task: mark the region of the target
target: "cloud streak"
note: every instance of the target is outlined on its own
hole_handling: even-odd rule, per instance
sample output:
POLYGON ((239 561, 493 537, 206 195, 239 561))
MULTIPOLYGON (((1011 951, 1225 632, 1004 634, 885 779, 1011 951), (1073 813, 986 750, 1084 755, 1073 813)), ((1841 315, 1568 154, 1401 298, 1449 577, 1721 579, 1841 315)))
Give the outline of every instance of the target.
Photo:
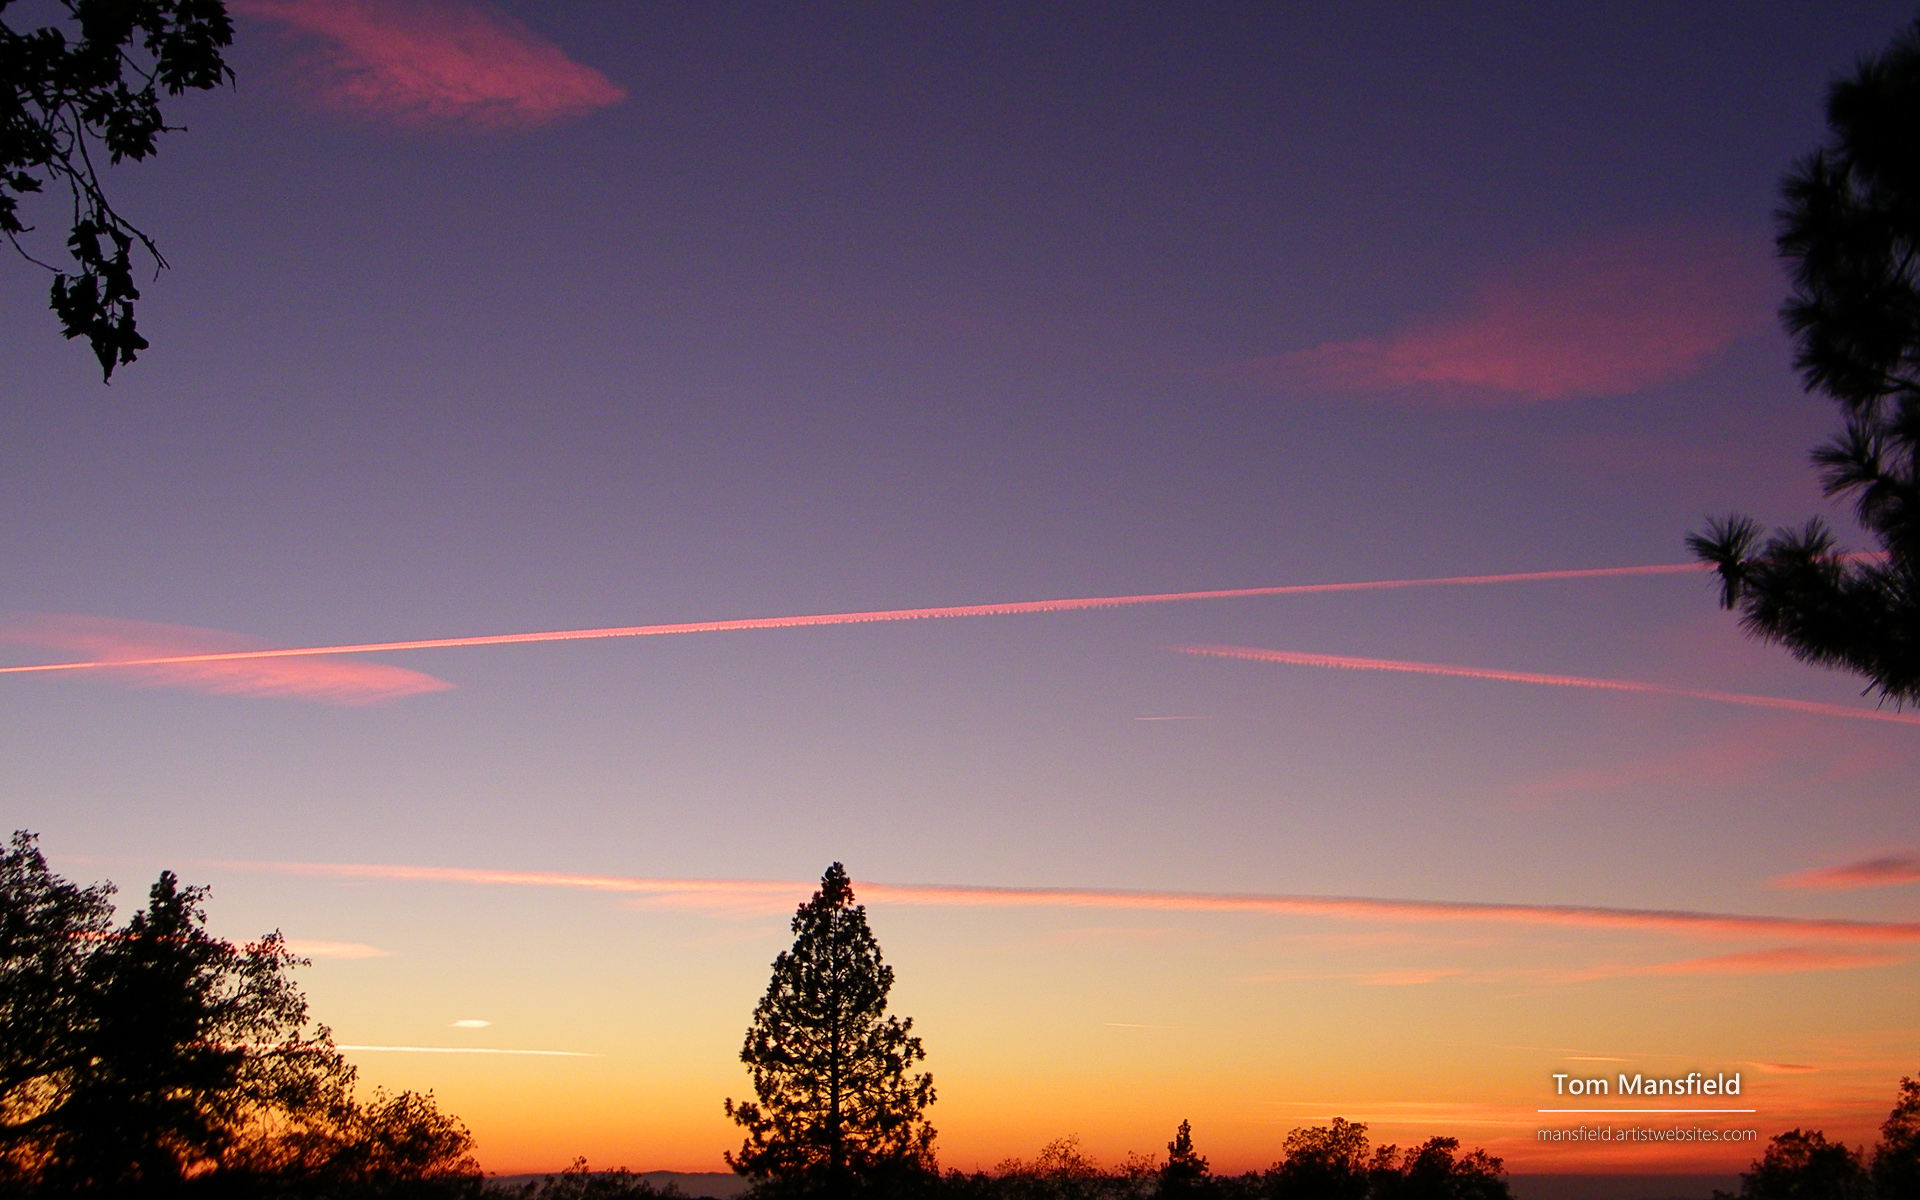
POLYGON ((1418 674, 1540 685, 1668 696, 1824 716, 1920 726, 1920 714, 1861 708, 1779 697, 1682 687, 1627 680, 1514 671, 1412 661, 1301 652, 1251 647, 1215 645, 1184 645, 1169 648, 1192 655, 1331 669, 1418 674))
POLYGON ((0 667, 0 675, 97 670, 110 667, 165 666, 569 641, 867 624, 919 620, 1038 614, 1210 600, 1384 591, 1432 587, 1476 586, 1657 576, 1698 573, 1708 569, 1699 562, 1479 575, 1270 586, 1252 588, 1008 602, 985 604, 704 621, 304 647, 178 653, 139 658, 94 659, 0 667))
POLYGON ((1785 876, 1773 881, 1773 886, 1792 889, 1839 890, 1900 885, 1920 882, 1920 854, 1892 854, 1830 867, 1814 869, 1785 876))
POLYGON ((624 100, 628 94, 599 71, 571 60, 562 50, 493 6, 471 0, 238 0, 237 11, 279 24, 321 45, 295 67, 296 86, 318 106, 406 125, 460 124, 493 128, 529 128, 571 119, 624 100))
POLYGON ((340 705, 368 705, 445 690, 454 685, 418 671, 376 663, 261 656, 262 640, 221 630, 69 614, 17 614, 0 617, 0 643, 84 656, 102 672, 138 685, 182 688, 211 694, 300 699, 340 705))
POLYGON ((1883 951, 1823 948, 1803 946, 1785 946, 1663 963, 1601 966, 1574 973, 1567 978, 1572 982, 1627 977, 1710 976, 1744 976, 1856 969, 1893 965, 1907 961, 1903 955, 1883 951))
POLYGON ((1452 404, 1515 404, 1633 392, 1689 374, 1740 337, 1763 328, 1767 318, 1765 262, 1738 239, 1721 232, 1669 228, 1645 230, 1563 246, 1480 282, 1452 314, 1429 317, 1388 335, 1327 343, 1310 349, 1241 364, 1230 372, 1251 381, 1306 386, 1341 392, 1411 392, 1452 404))
MULTIPOLYGON (((1360 897, 874 883, 857 883, 860 898, 874 904, 958 908, 1053 908, 1303 916, 1392 923, 1472 923, 1653 933, 1698 938, 1789 938, 1800 942, 1891 945, 1920 944, 1920 922, 1885 922, 1583 906, 1382 899, 1360 897)), ((630 895, 707 896, 720 906, 784 898, 790 904, 804 899, 814 885, 797 881, 695 880, 394 864, 224 861, 205 864, 211 867, 311 878, 571 889, 630 895)))

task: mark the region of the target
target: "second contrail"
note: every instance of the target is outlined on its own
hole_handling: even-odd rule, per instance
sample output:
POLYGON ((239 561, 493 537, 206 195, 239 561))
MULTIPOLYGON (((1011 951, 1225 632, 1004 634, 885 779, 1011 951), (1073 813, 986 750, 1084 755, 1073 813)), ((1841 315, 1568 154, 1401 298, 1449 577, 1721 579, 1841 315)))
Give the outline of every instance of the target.
POLYGON ((1608 678, 1539 673, 1425 662, 1327 654, 1242 646, 1188 645, 1168 648, 1193 655, 1329 669, 1419 674, 1526 684, 1651 694, 1833 717, 1912 725, 1920 723, 1920 714, 1864 708, 1788 698, 1608 678))
POLYGON ((0 667, 0 674, 24 674, 383 652, 873 623, 913 620, 1045 613, 1190 601, 1454 586, 1467 586, 1695 573, 1708 569, 1701 563, 1688 563, 1578 569, 1503 574, 1288 585, 1254 588, 1077 598, 612 627, 304 647, 255 649, 134 658, 104 659, 0 667))

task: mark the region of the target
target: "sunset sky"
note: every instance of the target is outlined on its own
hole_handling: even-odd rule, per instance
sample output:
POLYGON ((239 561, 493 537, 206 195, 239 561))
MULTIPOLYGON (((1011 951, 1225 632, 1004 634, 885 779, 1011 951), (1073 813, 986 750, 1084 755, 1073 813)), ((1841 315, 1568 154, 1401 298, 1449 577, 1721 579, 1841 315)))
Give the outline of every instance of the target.
POLYGON ((162 867, 212 887, 211 925, 236 940, 278 928, 314 959, 301 984, 368 1084, 433 1090, 499 1173, 593 1165, 712 1171, 740 1140, 720 1105, 750 1090, 738 1047, 792 913, 831 860, 846 863, 929 1055, 942 1165, 983 1168, 1071 1133, 1102 1160, 1160 1151, 1184 1118, 1217 1171, 1266 1167, 1289 1129, 1344 1116, 1399 1144, 1451 1133, 1526 1172, 1738 1171, 1758 1145, 1542 1146, 1556 1074, 1742 1072, 1747 1115, 1698 1117, 1707 1126, 1868 1137, 1920 1060, 1920 718, 1743 637, 1682 545, 1708 514, 1835 518, 1805 460, 1835 420, 1792 372, 1770 226, 1782 170, 1821 139, 1824 84, 1913 19, 1907 4, 1033 4, 237 0, 236 89, 184 99, 156 160, 112 173, 115 201, 173 261, 140 307, 151 350, 104 386, 85 346, 60 340, 39 268, 14 260, 0 289, 1 666, 183 658, 131 667, 0 673, 0 813, 76 880, 114 879, 132 904, 162 867), (484 643, 263 658, 248 650, 472 640, 484 643))

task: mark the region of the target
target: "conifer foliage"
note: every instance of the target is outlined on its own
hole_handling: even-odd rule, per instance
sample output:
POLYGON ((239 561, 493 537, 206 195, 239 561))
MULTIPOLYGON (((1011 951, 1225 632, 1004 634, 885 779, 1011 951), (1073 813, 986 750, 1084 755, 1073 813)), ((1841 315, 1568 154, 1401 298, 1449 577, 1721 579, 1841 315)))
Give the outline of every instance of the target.
POLYGON ((1178 1127, 1175 1138, 1168 1143, 1168 1160, 1161 1172, 1161 1195, 1167 1197, 1200 1195, 1204 1190, 1203 1185, 1209 1174, 1209 1160, 1197 1152, 1192 1135, 1190 1122, 1183 1119, 1178 1127))
POLYGON ((933 1171, 934 1130, 924 1116, 935 1095, 931 1075, 911 1071, 926 1056, 919 1038, 911 1035, 912 1021, 885 1013, 895 973, 884 962, 842 864, 835 862, 824 873, 819 889, 792 919, 793 946, 776 958, 768 990, 756 1009, 740 1057, 751 1071, 756 1100, 726 1103, 726 1112, 747 1134, 739 1153, 726 1155, 733 1169, 778 1191, 842 1195, 878 1180, 933 1171))
POLYGON ((1879 555, 1853 556, 1841 552, 1831 530, 1818 519, 1766 535, 1750 516, 1719 517, 1687 540, 1693 551, 1720 573, 1723 607, 1739 610, 1748 633, 1784 647, 1803 662, 1855 672, 1896 705, 1920 699, 1920 27, 1918 22, 1883 52, 1831 87, 1826 104, 1831 141, 1800 162, 1784 181, 1778 248, 1791 267, 1795 292, 1781 311, 1805 385, 1835 401, 1845 422, 1843 432, 1811 454, 1829 497, 1850 497, 1858 522, 1879 544, 1879 555))

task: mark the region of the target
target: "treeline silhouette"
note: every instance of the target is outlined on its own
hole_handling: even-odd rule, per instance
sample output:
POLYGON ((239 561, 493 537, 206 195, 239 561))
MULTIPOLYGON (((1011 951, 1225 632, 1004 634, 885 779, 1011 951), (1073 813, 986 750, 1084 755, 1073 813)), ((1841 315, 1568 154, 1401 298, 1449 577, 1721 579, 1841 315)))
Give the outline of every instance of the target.
POLYGON ((1715 1200, 1915 1200, 1920 1197, 1920 1079, 1902 1077, 1895 1105, 1880 1128, 1881 1139, 1871 1152, 1827 1139, 1822 1131, 1797 1129, 1775 1136, 1764 1153, 1742 1177, 1742 1186, 1737 1196, 1716 1190, 1715 1200))
POLYGON ((948 1172, 924 1194, 963 1200, 1226 1200, 1509 1200, 1510 1194, 1501 1160, 1478 1149, 1461 1154, 1459 1140, 1440 1136, 1404 1150, 1392 1145, 1370 1148, 1365 1125, 1335 1118, 1331 1125, 1294 1129, 1284 1140, 1284 1156, 1266 1170, 1233 1175, 1212 1173, 1208 1159, 1197 1152, 1188 1122, 1182 1122, 1163 1160, 1136 1154, 1105 1170, 1083 1153, 1074 1137, 1051 1142, 1032 1160, 1009 1159, 986 1173, 948 1172))
POLYGON ((110 883, 81 888, 50 872, 32 834, 20 832, 0 856, 0 1192, 15 1196, 128 1196, 288 1197, 429 1195, 445 1183, 479 1178, 470 1135, 456 1119, 439 1112, 430 1093, 357 1095, 355 1070, 337 1050, 325 1025, 310 1028, 306 1002, 289 975, 300 960, 276 933, 239 947, 207 933, 202 888, 182 887, 171 871, 160 874, 143 907, 116 925, 110 883))
MULTIPOLYGON (((625 1170, 595 1172, 579 1159, 567 1171, 511 1186, 484 1177, 468 1130, 424 1092, 362 1094, 326 1026, 313 1023, 289 972, 303 964, 276 932, 239 947, 206 932, 205 892, 163 871, 140 910, 116 924, 110 883, 80 888, 50 871, 32 833, 16 833, 0 857, 0 1197, 153 1200, 625 1200, 681 1194, 625 1170)), ((891 977, 839 863, 794 918, 795 947, 781 956, 741 1057, 757 1070, 756 1101, 728 1106, 750 1136, 735 1164, 757 1200, 809 1197, 921 1200, 1511 1200, 1502 1159, 1439 1136, 1407 1148, 1370 1145, 1365 1125, 1342 1120, 1289 1132, 1272 1167, 1236 1175, 1214 1173, 1184 1120, 1160 1158, 1136 1155, 1102 1167, 1070 1136, 984 1172, 939 1171, 924 1111, 934 1098, 931 1077, 910 1070, 923 1056, 909 1022, 884 1015, 891 977)), ((1777 1136, 1744 1179, 1737 1200, 1915 1200, 1920 1197, 1920 1081, 1908 1078, 1871 1154, 1799 1129, 1777 1136)))
MULTIPOLYGON (((755 1198, 838 1196, 891 1200, 1328 1200, 1511 1200, 1500 1158, 1476 1150, 1461 1155, 1457 1139, 1438 1136, 1404 1151, 1392 1145, 1370 1149, 1364 1125, 1335 1118, 1330 1126, 1295 1129, 1285 1140, 1285 1156, 1267 1170, 1227 1176, 1212 1174, 1207 1158, 1196 1152, 1189 1123, 1182 1121, 1164 1159, 1135 1154, 1108 1168, 1084 1152, 1076 1135, 1050 1141, 1031 1159, 1007 1158, 989 1171, 966 1172, 922 1167, 865 1171, 829 1190, 806 1178, 771 1178, 757 1182, 747 1194, 755 1198)), ((671 1184, 663 1189, 628 1171, 593 1172, 579 1159, 569 1171, 525 1184, 510 1193, 517 1200, 627 1200, 680 1194, 671 1184)))

